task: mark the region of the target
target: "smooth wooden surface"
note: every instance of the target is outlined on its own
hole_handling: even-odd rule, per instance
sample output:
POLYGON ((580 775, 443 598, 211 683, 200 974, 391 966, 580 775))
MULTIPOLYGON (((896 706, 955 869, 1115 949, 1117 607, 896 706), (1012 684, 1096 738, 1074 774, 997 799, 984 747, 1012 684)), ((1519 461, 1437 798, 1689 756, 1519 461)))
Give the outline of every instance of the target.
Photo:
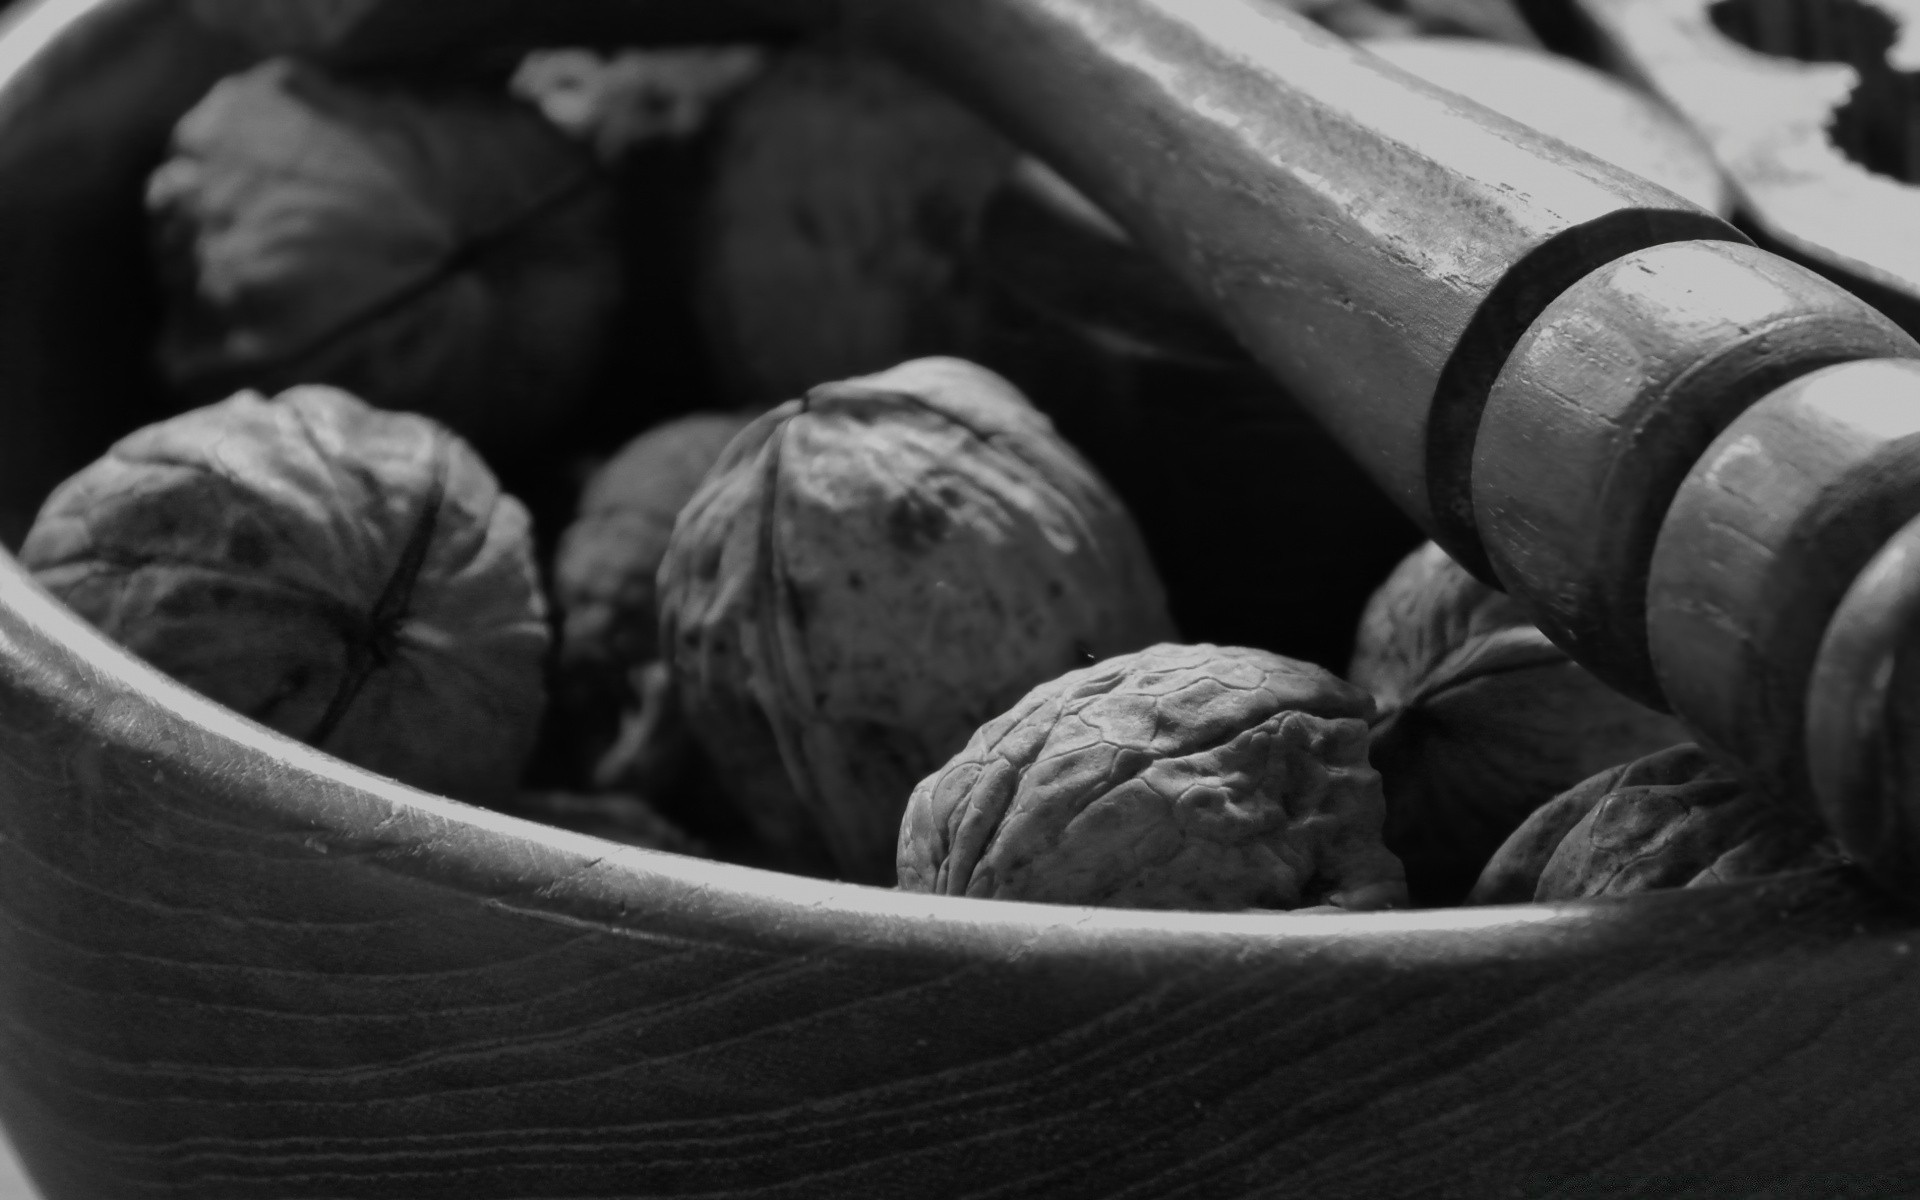
POLYGON ((1806 262, 1875 301, 1910 330, 1920 332, 1920 242, 1911 233, 1920 220, 1920 157, 1912 154, 1911 72, 1920 62, 1902 42, 1920 7, 1908 0, 1566 0, 1588 18, 1598 38, 1596 53, 1664 98, 1700 133, 1733 184, 1752 226, 1767 244, 1806 262))
POLYGON ((1794 803, 1812 805, 1805 755, 1806 686, 1825 630, 1847 589, 1880 548, 1920 509, 1920 362, 1877 358, 1826 367, 1780 387, 1731 422, 1683 481, 1655 545, 1647 591, 1648 643, 1662 690, 1673 707, 1706 742, 1748 767, 1756 784, 1794 803))
POLYGON ((1464 563, 1485 569, 1473 524, 1468 476, 1474 431, 1490 385, 1514 342, 1555 295, 1593 268, 1647 245, 1692 238, 1743 240, 1730 226, 1663 189, 1411 76, 1280 6, 1256 0, 966 0, 936 5, 847 0, 850 20, 975 103, 1098 204, 1192 289, 1395 501, 1464 563))
POLYGON ((1812 370, 1853 359, 1920 355, 1920 344, 1866 303, 1798 266, 1753 247, 1721 242, 1682 242, 1629 254, 1590 274, 1556 299, 1522 339, 1492 388, 1475 447, 1473 479, 1476 518, 1495 572, 1545 633, 1612 685, 1647 704, 1666 706, 1647 646, 1646 580, 1662 521, 1689 470, 1727 423, 1774 388, 1812 370))
POLYGON ((1897 888, 1920 872, 1920 746, 1912 735, 1920 719, 1920 655, 1920 518, 1914 518, 1888 541, 1848 587, 1822 640, 1808 688, 1807 750, 1811 781, 1819 810, 1860 864, 1875 877, 1897 888))

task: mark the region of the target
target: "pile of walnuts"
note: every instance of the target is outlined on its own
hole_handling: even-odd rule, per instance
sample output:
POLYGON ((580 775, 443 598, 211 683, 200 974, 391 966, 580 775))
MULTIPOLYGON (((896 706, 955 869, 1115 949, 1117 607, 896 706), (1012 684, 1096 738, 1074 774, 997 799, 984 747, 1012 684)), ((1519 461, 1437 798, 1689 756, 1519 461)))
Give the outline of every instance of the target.
MULTIPOLYGON (((165 302, 154 362, 178 406, 120 439, 48 497, 19 554, 46 589, 158 671, 234 712, 375 773, 471 803, 674 853, 950 896, 1149 908, 1327 911, 1560 899, 1709 884, 1839 860, 1818 826, 1772 807, 1672 719, 1612 692, 1543 636, 1514 603, 1396 524, 1356 523, 1350 561, 1297 572, 1298 608, 1221 604, 1255 565, 1180 556, 1193 524, 1164 518, 1209 471, 1140 471, 1163 415, 1227 411, 1248 373, 1197 307, 1110 294, 1088 319, 1014 294, 986 248, 1014 205, 1053 205, 1071 243, 1116 279, 1156 279, 1121 231, 1059 180, 1036 202, 1035 167, 968 111, 884 60, 844 43, 621 53, 540 50, 513 72, 352 73, 300 53, 311 31, 263 6, 202 2, 193 11, 275 54, 218 84, 181 121, 146 190, 154 276, 165 302), (1311 625, 1314 599, 1371 589, 1365 608, 1335 605, 1336 634, 1311 625)), ((1264 481, 1277 520, 1343 503, 1314 482, 1264 481)), ((1304 421, 1259 426, 1302 458, 1319 454, 1304 421)), ((1414 23, 1435 4, 1377 13, 1344 3, 1325 13, 1414 23)))

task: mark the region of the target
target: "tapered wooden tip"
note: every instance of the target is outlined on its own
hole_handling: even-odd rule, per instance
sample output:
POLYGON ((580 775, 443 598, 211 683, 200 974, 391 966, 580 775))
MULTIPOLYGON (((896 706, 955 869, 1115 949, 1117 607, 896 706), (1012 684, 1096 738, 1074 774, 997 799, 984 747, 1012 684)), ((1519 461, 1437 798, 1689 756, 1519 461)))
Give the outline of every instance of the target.
POLYGON ((1920 894, 1920 517, 1910 521, 1876 554, 1845 594, 1823 638, 1808 690, 1806 751, 1816 801, 1824 818, 1851 856, 1879 882, 1895 891, 1920 894))
MULTIPOLYGON (((1737 418, 1715 441, 1684 481, 1657 539, 1647 590, 1649 644, 1658 680, 1673 708, 1709 743, 1750 767, 1756 783, 1799 805, 1814 806, 1807 754, 1808 686, 1828 625, 1863 569, 1920 509, 1920 361, 1879 359, 1850 362, 1813 372, 1774 391, 1737 418)), ((1836 830, 1861 828, 1849 817, 1836 830)), ((1833 704, 1852 703, 1836 692, 1833 704)))

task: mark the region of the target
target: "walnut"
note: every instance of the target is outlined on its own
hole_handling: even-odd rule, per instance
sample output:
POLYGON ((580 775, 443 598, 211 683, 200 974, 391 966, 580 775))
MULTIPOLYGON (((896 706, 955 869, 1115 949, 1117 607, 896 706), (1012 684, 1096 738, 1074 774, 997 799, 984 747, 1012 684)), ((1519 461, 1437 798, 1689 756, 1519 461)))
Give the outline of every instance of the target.
POLYGON ((275 59, 221 82, 176 125, 170 157, 149 180, 147 199, 167 305, 160 359, 166 376, 187 395, 205 401, 244 386, 270 390, 313 381, 341 386, 380 406, 427 412, 487 446, 516 449, 567 417, 596 378, 625 289, 609 188, 590 156, 554 129, 533 107, 494 93, 445 89, 428 93, 338 79, 292 59, 275 59))
POLYGON ((764 415, 734 439, 680 517, 659 574, 663 642, 688 720, 740 806, 797 870, 835 871, 861 881, 891 881, 900 815, 916 782, 962 747, 974 730, 1037 684, 1073 667, 1171 637, 1163 591, 1130 517, 1108 488, 1009 384, 986 370, 952 359, 931 359, 819 388, 764 415))
POLYGON ((1256 649, 1162 644, 1072 672, 1032 690, 1010 710, 980 729, 957 756, 915 788, 900 830, 897 857, 899 886, 906 890, 990 898, 1150 908, 1289 909, 1325 903, 1348 908, 1377 908, 1406 902, 1402 866, 1380 841, 1384 804, 1378 775, 1366 761, 1371 698, 1320 668, 1256 649))
POLYGON ((1387 800, 1386 843, 1405 861, 1416 901, 1429 904, 1457 901, 1491 855, 1536 807, 1606 766, 1687 740, 1691 736, 1679 722, 1616 693, 1546 639, 1512 599, 1476 580, 1430 542, 1407 557, 1370 600, 1363 615, 1348 679, 1374 694, 1381 711, 1370 761, 1382 773, 1387 800))
POLYGON ((705 204, 697 270, 698 304, 716 363, 737 400, 757 406, 780 402, 817 384, 879 370, 921 354, 972 354, 985 313, 980 283, 969 267, 976 224, 991 192, 1012 168, 1015 152, 990 126, 953 100, 882 57, 835 45, 813 45, 786 54, 742 96, 721 126, 714 185, 705 204))
POLYGON ((1487 904, 1631 894, 1660 888, 1704 886, 1840 862, 1837 844, 1815 819, 1769 801, 1694 744, 1686 743, 1607 769, 1567 790, 1529 816, 1486 865, 1468 903, 1487 904))
POLYGON ((639 435, 594 473, 583 491, 577 516, 560 541, 554 564, 554 596, 562 617, 558 701, 574 714, 576 726, 591 724, 599 711, 618 713, 619 729, 608 744, 593 745, 595 786, 633 785, 644 790, 668 785, 685 759, 680 742, 689 736, 673 710, 672 691, 659 660, 656 576, 678 515, 728 443, 751 418, 731 413, 698 413, 664 423, 639 435))
POLYGON ((239 713, 352 762, 430 791, 487 803, 511 793, 530 750, 543 706, 543 666, 550 639, 533 560, 528 516, 466 444, 432 419, 375 410, 342 391, 312 385, 268 400, 250 391, 132 433, 50 495, 19 554, 38 580, 81 616, 163 672, 239 713))

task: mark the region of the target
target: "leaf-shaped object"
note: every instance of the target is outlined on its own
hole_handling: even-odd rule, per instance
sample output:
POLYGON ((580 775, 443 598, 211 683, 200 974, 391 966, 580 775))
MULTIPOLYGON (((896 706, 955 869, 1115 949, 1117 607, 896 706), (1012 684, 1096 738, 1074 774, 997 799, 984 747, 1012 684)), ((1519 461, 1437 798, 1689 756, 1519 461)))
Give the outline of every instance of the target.
POLYGON ((383 407, 423 411, 487 445, 517 447, 563 420, 594 380, 619 315, 623 286, 609 191, 595 164, 529 106, 498 95, 458 90, 416 93, 390 86, 345 82, 292 59, 277 59, 221 82, 176 126, 170 158, 151 177, 146 195, 168 307, 159 358, 170 381, 201 400, 246 387, 272 390, 307 382, 333 383, 383 407))
POLYGON ((1544 638, 1512 599, 1477 581, 1431 542, 1408 557, 1367 604, 1348 678, 1377 697, 1383 713, 1374 735, 1372 762, 1383 775, 1387 799, 1387 843, 1406 863, 1413 894, 1422 903, 1453 903, 1471 884, 1489 857, 1536 806, 1604 767, 1690 739, 1684 726, 1613 691, 1544 638))

